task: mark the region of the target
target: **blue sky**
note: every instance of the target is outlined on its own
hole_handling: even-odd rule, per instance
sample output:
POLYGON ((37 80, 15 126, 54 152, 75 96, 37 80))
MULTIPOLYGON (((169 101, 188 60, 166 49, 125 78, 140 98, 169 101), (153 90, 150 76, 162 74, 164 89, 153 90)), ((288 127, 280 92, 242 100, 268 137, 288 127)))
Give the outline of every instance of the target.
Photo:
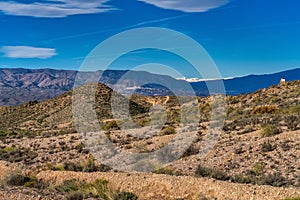
MULTIPOLYGON (((217 65, 223 77, 229 77, 253 74, 271 73, 300 67, 300 1, 296 0, 89 0, 46 0, 42 1, 32 0, 20 0, 4 1, 0 0, 0 23, 1 27, 0 38, 0 68, 14 68, 18 67, 35 68, 78 69, 86 56, 101 42, 110 37, 123 31, 143 27, 157 27, 166 28, 178 31, 187 35, 203 46, 217 65)), ((196 76, 187 62, 175 55, 161 51, 140 51, 123 56, 112 64, 114 68, 123 69, 136 65, 154 62, 172 66, 186 68, 186 77, 192 77, 196 76)))

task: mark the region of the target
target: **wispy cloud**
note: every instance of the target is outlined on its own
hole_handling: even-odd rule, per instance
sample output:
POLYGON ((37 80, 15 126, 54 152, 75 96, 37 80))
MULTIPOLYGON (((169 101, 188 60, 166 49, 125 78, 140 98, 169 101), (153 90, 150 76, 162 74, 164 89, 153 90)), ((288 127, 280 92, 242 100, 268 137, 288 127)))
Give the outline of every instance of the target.
POLYGON ((38 17, 51 18, 66 17, 72 15, 85 14, 89 14, 105 12, 110 11, 108 10, 114 9, 104 4, 110 0, 50 0, 46 1, 39 1, 32 3, 22 3, 14 1, 0 2, 0 11, 8 15, 38 17))
POLYGON ((178 10, 184 12, 205 12, 211 9, 220 7, 230 2, 230 0, 138 0, 155 6, 158 7, 165 9, 178 10))
POLYGON ((182 14, 180 15, 169 17, 152 20, 142 22, 126 26, 122 27, 115 28, 109 29, 101 30, 79 34, 70 35, 66 36, 59 37, 57 38, 53 38, 42 42, 51 42, 59 40, 69 39, 86 36, 94 35, 102 33, 118 31, 118 32, 120 31, 138 27, 156 23, 163 22, 176 19, 185 17, 190 15, 192 14, 182 14))
POLYGON ((57 49, 47 48, 39 48, 27 46, 3 46, 0 50, 0 52, 4 53, 5 58, 6 57, 13 58, 34 58, 45 59, 50 58, 56 55, 57 55, 56 50, 57 49))

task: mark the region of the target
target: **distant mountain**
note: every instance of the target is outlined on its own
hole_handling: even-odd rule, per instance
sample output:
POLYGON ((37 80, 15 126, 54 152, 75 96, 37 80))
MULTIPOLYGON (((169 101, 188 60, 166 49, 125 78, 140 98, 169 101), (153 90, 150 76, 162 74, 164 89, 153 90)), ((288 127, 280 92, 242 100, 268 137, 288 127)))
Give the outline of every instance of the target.
POLYGON ((169 90, 164 87, 153 87, 151 83, 159 83, 162 85, 171 85, 178 91, 184 91, 183 84, 188 82, 177 80, 169 76, 153 74, 148 72, 140 71, 117 70, 113 70, 90 72, 79 72, 71 70, 38 69, 26 69, 19 68, 15 69, 0 69, 0 106, 7 106, 18 105, 33 100, 41 101, 56 97, 72 89, 74 85, 76 76, 77 76, 77 80, 80 85, 85 83, 98 81, 121 93, 126 95, 135 91, 140 94, 155 95, 166 95, 170 94, 169 90), (99 79, 101 73, 101 78, 99 79))
POLYGON ((71 89, 73 85, 75 76, 76 76, 76 71, 64 70, 42 69, 37 69, 35 70, 18 68, 16 69, 0 69, 0 105, 17 105, 32 100, 36 100, 40 101, 49 99, 59 95, 71 89))
MULTIPOLYGON (((26 69, 19 68, 15 69, 0 69, 0 106, 18 105, 32 100, 43 101, 60 95, 72 89, 78 72, 73 70, 36 69, 26 69)), ((142 71, 114 70, 106 70, 108 71, 86 72, 80 72, 78 82, 82 84, 89 82, 94 82, 102 74, 101 79, 98 81, 125 95, 134 92, 139 94, 148 95, 172 95, 174 91, 177 94, 186 95, 190 94, 186 89, 186 85, 190 84, 198 96, 205 96, 209 95, 206 84, 216 85, 213 91, 218 91, 217 87, 220 80, 216 81, 211 80, 206 82, 195 82, 189 83, 184 80, 177 80, 169 76, 154 74, 142 71), (168 86, 172 87, 172 93, 168 88, 168 86)), ((300 79, 300 68, 279 73, 262 75, 253 75, 225 80, 224 83, 227 94, 234 95, 252 92, 262 88, 266 88, 272 85, 278 84, 281 78, 291 81, 300 79)))
POLYGON ((254 92, 255 91, 263 88, 267 88, 273 85, 278 85, 280 81, 281 78, 286 79, 284 80, 289 81, 300 80, 300 68, 296 69, 281 72, 272 74, 256 75, 252 75, 241 77, 225 80, 224 79, 224 84, 226 89, 226 93, 230 95, 235 95, 254 92))

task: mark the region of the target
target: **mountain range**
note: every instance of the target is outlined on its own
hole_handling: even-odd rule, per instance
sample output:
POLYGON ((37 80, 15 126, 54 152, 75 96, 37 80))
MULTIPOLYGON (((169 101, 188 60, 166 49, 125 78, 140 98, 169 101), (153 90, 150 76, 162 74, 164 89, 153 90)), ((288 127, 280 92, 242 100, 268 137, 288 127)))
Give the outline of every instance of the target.
MULTIPOLYGON (((178 80, 169 76, 149 73, 144 71, 113 70, 90 72, 80 72, 73 70, 36 69, 29 69, 17 68, 13 69, 3 68, 0 71, 0 106, 5 106, 18 105, 33 100, 41 101, 56 97, 72 89, 77 76, 77 83, 82 84, 96 80, 123 94, 129 94, 133 92, 139 94, 154 96, 167 95, 177 94, 188 95, 185 88, 187 84, 190 84, 197 95, 202 96, 210 95, 207 89, 206 82, 212 85, 220 83, 220 80, 216 80, 202 81, 189 83, 184 80, 178 80), (172 92, 165 86, 172 86, 172 92), (100 79, 97 78, 101 75, 100 79)), ((291 81, 300 79, 300 68, 272 74, 252 75, 229 79, 224 79, 225 92, 229 95, 235 95, 247 93, 278 84, 281 78, 291 81)))

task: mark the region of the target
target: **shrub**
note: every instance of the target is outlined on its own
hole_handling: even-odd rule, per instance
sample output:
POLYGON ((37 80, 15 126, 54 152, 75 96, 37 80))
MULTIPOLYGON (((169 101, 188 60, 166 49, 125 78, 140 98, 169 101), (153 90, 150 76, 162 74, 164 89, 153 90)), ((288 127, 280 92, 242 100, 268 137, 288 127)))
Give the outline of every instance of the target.
POLYGON ((199 194, 198 196, 198 200, 209 200, 208 197, 207 197, 203 194, 199 194))
POLYGON ((212 108, 210 104, 208 103, 203 104, 205 105, 201 104, 200 103, 199 109, 200 113, 209 113, 210 112, 212 108))
POLYGON ((261 137, 268 137, 281 133, 281 129, 274 125, 265 125, 267 126, 263 126, 260 132, 261 137))
POLYGON ((75 172, 81 171, 83 170, 81 165, 78 164, 73 162, 65 162, 62 167, 63 170, 70 171, 77 171, 75 172))
POLYGON ((120 192, 116 194, 113 199, 116 200, 137 200, 138 198, 136 195, 130 192, 120 192))
POLYGON ((229 116, 231 112, 232 113, 234 110, 234 108, 230 106, 230 107, 227 108, 226 112, 226 116, 229 116))
POLYGON ((195 144, 192 144, 184 153, 181 157, 182 158, 187 157, 193 155, 195 155, 199 153, 199 149, 197 148, 195 144))
POLYGON ((143 117, 143 118, 136 120, 136 124, 142 127, 148 126, 150 123, 150 119, 148 118, 143 117))
POLYGON ((55 187, 56 190, 64 193, 68 192, 77 191, 79 190, 80 184, 83 184, 75 179, 71 179, 69 180, 64 180, 64 182, 60 185, 55 187))
POLYGON ((261 106, 255 107, 251 113, 252 114, 274 114, 279 111, 278 106, 272 105, 264 105, 266 106, 261 106))
POLYGON ((236 175, 232 177, 231 178, 232 181, 236 183, 239 183, 248 184, 253 182, 253 177, 252 177, 248 175, 247 175, 240 174, 236 175))
POLYGON ((83 200, 84 198, 84 196, 82 192, 76 191, 77 192, 72 192, 66 195, 66 200, 83 200))
POLYGON ((280 173, 276 172, 272 174, 264 174, 264 164, 262 163, 257 163, 253 166, 253 170, 249 171, 248 171, 244 174, 240 174, 230 177, 230 179, 232 182, 248 184, 251 183, 251 184, 264 185, 269 185, 277 187, 280 187, 285 186, 290 184, 291 182, 285 179, 280 173))
POLYGON ((299 116, 294 115, 291 115, 287 116, 285 120, 286 122, 286 124, 289 130, 293 131, 298 129, 298 127, 297 127, 299 123, 300 119, 299 116))
POLYGON ((80 153, 82 153, 84 148, 84 145, 85 144, 81 143, 77 145, 76 144, 75 149, 80 153))
POLYGON ((234 96, 229 96, 228 99, 229 104, 235 104, 239 103, 239 98, 234 96))
POLYGON ((265 167, 265 163, 257 162, 253 165, 253 166, 252 170, 256 176, 263 174, 265 167))
POLYGON ((101 171, 97 169, 99 168, 98 167, 95 162, 94 159, 91 158, 89 159, 84 163, 82 165, 83 171, 86 172, 90 172, 101 171))
POLYGON ((219 180, 229 180, 230 178, 226 173, 217 169, 210 168, 201 166, 202 165, 199 165, 196 170, 195 173, 196 176, 213 178, 219 180))
POLYGON ((165 174, 175 176, 177 176, 182 175, 180 173, 171 169, 167 168, 161 168, 159 169, 158 169, 154 171, 153 172, 153 173, 160 174, 165 174))
POLYGON ((90 158, 90 159, 87 160, 83 162, 77 163, 68 161, 68 162, 63 163, 63 165, 59 165, 53 166, 52 165, 51 170, 58 171, 66 171, 85 172, 106 172, 111 170, 111 168, 110 167, 103 164, 97 165, 94 160, 90 158))
POLYGON ((235 154, 241 154, 245 152, 243 149, 244 148, 240 146, 240 147, 235 148, 234 151, 235 154))
POLYGON ((102 128, 105 130, 118 130, 119 128, 119 127, 116 121, 114 120, 110 121, 102 128))
POLYGON ((283 177, 281 173, 277 172, 274 172, 276 173, 266 175, 265 179, 265 183, 268 185, 279 187, 281 187, 288 184, 288 181, 283 177))
POLYGON ((57 165, 55 166, 51 166, 50 169, 54 171, 64 171, 65 169, 63 165, 57 165))
POLYGON ((109 199, 110 196, 112 196, 112 190, 109 188, 108 181, 103 179, 97 179, 92 183, 88 183, 90 184, 83 185, 83 190, 92 197, 94 197, 102 199, 109 199))
POLYGON ((30 150, 31 149, 21 148, 11 147, 7 146, 7 147, 0 149, 0 159, 3 160, 11 162, 19 162, 28 160, 32 160, 38 156, 38 153, 35 152, 30 150))
POLYGON ((23 185, 26 187, 34 188, 43 189, 47 188, 50 185, 42 180, 38 179, 34 176, 29 176, 30 180, 30 181, 27 182, 23 185))
POLYGON ((107 180, 101 179, 96 179, 94 182, 88 183, 87 182, 74 179, 69 179, 71 180, 65 180, 62 184, 55 187, 56 190, 63 193, 66 193, 66 199, 69 200, 81 200, 85 198, 109 199, 124 200, 134 200, 138 199, 136 195, 132 193, 128 192, 115 192, 110 188, 107 180))
POLYGON ((300 105, 298 104, 295 105, 294 103, 293 105, 289 105, 289 106, 283 109, 282 110, 281 112, 285 114, 296 114, 300 112, 300 105))
POLYGON ((24 186, 25 184, 26 183, 30 181, 31 181, 30 177, 19 174, 12 174, 12 175, 8 177, 7 182, 8 185, 13 186, 24 186))
POLYGON ((261 144, 261 152, 268 152, 272 151, 276 149, 276 145, 272 145, 269 141, 267 141, 261 144))
POLYGON ((280 148, 281 147, 283 151, 287 151, 290 150, 291 146, 289 144, 290 141, 288 140, 286 140, 280 144, 280 148))
POLYGON ((162 130, 160 135, 169 135, 176 134, 176 130, 174 128, 169 126, 169 127, 166 128, 162 130))
POLYGON ((10 133, 3 132, 5 131, 0 130, 0 138, 4 138, 10 135, 8 134, 10 133))
POLYGON ((34 176, 26 176, 18 173, 16 174, 12 174, 7 178, 6 183, 11 186, 23 186, 33 188, 43 189, 48 187, 48 184, 44 182, 43 181, 38 179, 34 176))

